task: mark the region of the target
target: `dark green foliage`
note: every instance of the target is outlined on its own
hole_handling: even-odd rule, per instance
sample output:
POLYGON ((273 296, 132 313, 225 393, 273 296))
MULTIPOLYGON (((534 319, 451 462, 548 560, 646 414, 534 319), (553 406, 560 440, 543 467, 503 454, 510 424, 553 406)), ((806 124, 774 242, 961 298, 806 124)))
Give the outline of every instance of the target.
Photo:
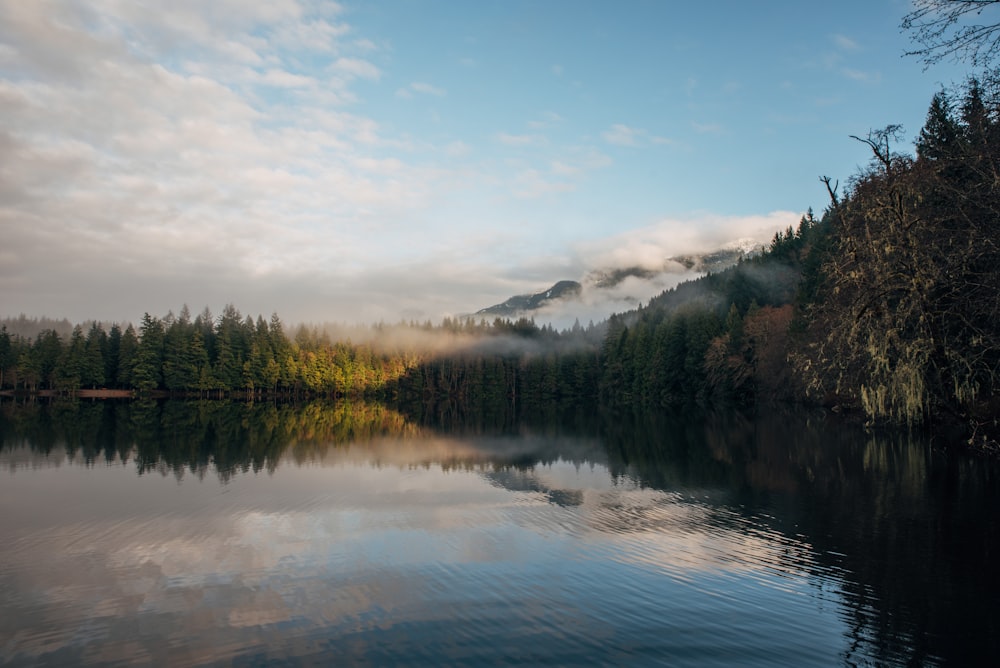
POLYGON ((196 330, 194 324, 190 320, 186 305, 182 310, 180 316, 170 322, 164 334, 164 349, 162 369, 163 381, 166 388, 172 391, 182 391, 196 386, 200 376, 199 356, 194 347, 194 341, 196 330))
POLYGON ((4 389, 10 383, 11 373, 15 371, 18 356, 17 343, 8 332, 6 327, 0 327, 0 389, 4 389))
POLYGON ((104 381, 108 387, 118 387, 119 361, 122 339, 122 332, 121 328, 118 324, 114 324, 107 335, 103 353, 104 363, 104 381))
POLYGON ((62 342, 58 334, 52 330, 47 330, 39 334, 32 349, 28 351, 29 357, 29 364, 28 373, 33 376, 35 384, 43 388, 51 389, 55 387, 57 369, 62 352, 62 342))
POLYGON ((165 333, 163 321, 145 312, 140 326, 139 341, 132 363, 132 384, 135 388, 145 391, 154 390, 163 386, 163 368, 165 333))
POLYGON ((934 95, 925 124, 919 134, 916 144, 918 158, 925 160, 946 161, 951 161, 958 156, 962 131, 953 115, 950 99, 946 93, 942 91, 934 95))
POLYGON ((117 386, 120 388, 127 388, 134 387, 133 382, 133 367, 139 344, 137 335, 133 326, 129 323, 122 335, 119 347, 117 369, 117 386))
POLYGON ((68 345, 64 347, 59 357, 59 361, 56 370, 56 382, 60 388, 72 391, 81 388, 81 374, 86 343, 81 327, 77 325, 73 330, 68 345))
POLYGON ((697 400, 704 389, 704 358, 710 342, 722 330, 722 322, 713 310, 692 306, 669 313, 656 309, 643 310, 632 327, 620 327, 612 345, 605 346, 602 361, 603 366, 600 381, 601 399, 605 404, 616 405, 630 404, 658 408, 697 400))
POLYGON ((95 388, 103 386, 105 382, 105 366, 104 361, 108 346, 108 338, 106 332, 95 322, 89 330, 85 341, 83 357, 80 370, 81 378, 81 383, 83 387, 95 388))

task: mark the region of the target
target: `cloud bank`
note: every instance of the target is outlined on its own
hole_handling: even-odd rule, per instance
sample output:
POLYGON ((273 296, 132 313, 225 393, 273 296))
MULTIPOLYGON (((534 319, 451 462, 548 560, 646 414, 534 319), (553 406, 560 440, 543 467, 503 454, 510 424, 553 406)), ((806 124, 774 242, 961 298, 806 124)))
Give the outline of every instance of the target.
MULTIPOLYGON (((424 141, 401 133, 357 109, 367 87, 384 85, 399 104, 450 97, 443 87, 422 81, 393 82, 372 36, 358 35, 343 7, 327 2, 170 2, 151 9, 120 0, 0 2, 0 315, 47 315, 72 319, 137 320, 145 310, 159 316, 184 304, 217 312, 228 302, 250 314, 277 312, 288 322, 428 320, 471 311, 604 264, 641 263, 769 226, 765 238, 794 217, 784 212, 762 217, 719 219, 710 216, 672 221, 610 237, 589 233, 574 246, 538 248, 545 231, 518 214, 489 213, 500 200, 543 200, 575 192, 592 172, 610 168, 611 160, 593 145, 558 146, 535 162, 513 160, 503 179, 476 161, 476 147, 452 137, 424 141), (494 199, 476 198, 485 186, 494 199)), ((541 130, 561 123, 559 114, 541 111, 546 121, 530 134, 484 133, 488 141, 512 150, 547 144, 541 130)), ((660 141, 644 131, 616 124, 603 139, 627 145, 660 141)))

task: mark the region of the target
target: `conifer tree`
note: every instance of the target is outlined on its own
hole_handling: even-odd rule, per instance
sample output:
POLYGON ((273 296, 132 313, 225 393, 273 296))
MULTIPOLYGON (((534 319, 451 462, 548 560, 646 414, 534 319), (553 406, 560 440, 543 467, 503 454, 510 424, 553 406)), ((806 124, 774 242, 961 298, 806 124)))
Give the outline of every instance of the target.
POLYGON ((86 337, 83 357, 80 370, 81 378, 81 384, 86 387, 96 388, 105 384, 105 361, 104 357, 107 346, 107 336, 102 328, 95 322, 90 328, 86 337))
POLYGON ((138 389, 147 391, 159 388, 163 385, 163 368, 164 340, 165 334, 163 321, 145 312, 140 327, 140 337, 132 368, 132 384, 138 389))
POLYGON ((6 325, 0 328, 0 389, 4 388, 11 372, 15 367, 17 358, 13 341, 11 336, 7 330, 6 325))
POLYGON ((81 371, 85 348, 85 340, 81 326, 77 325, 73 328, 69 342, 61 351, 56 371, 58 385, 63 388, 72 391, 79 389, 81 385, 81 371))
POLYGON ((117 375, 116 377, 117 385, 122 388, 131 388, 135 387, 133 369, 139 345, 138 337, 132 324, 128 324, 121 336, 117 362, 117 375))
POLYGON ((105 367, 104 368, 104 383, 112 387, 117 387, 119 384, 118 376, 119 370, 118 366, 122 339, 122 329, 117 323, 113 325, 108 333, 104 356, 105 367))

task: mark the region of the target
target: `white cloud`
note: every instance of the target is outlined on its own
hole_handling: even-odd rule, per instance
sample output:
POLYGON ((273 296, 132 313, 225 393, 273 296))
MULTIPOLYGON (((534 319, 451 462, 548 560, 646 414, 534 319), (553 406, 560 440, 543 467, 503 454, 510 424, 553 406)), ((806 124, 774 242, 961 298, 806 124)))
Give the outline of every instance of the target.
POLYGON ((386 174, 399 174, 405 167, 404 163, 398 159, 394 158, 380 159, 368 157, 360 157, 355 160, 355 164, 362 170, 372 172, 386 174))
POLYGON ((471 147, 463 141, 452 141, 444 148, 446 155, 453 157, 462 157, 468 155, 471 151, 471 147))
POLYGON ((259 53, 248 44, 229 40, 219 44, 218 48, 223 57, 230 60, 250 66, 261 66, 265 64, 259 53))
POLYGON ((624 268, 637 266, 652 269, 661 269, 666 258, 682 254, 715 250, 730 242, 750 238, 765 244, 775 232, 796 225, 801 217, 801 212, 777 211, 766 215, 734 216, 699 215, 686 218, 668 218, 646 227, 634 229, 609 237, 579 243, 575 247, 585 266, 599 268, 624 268))
POLYGON ((78 319, 135 317, 144 310, 162 313, 183 303, 240 301, 266 313, 282 307, 296 282, 325 282, 357 265, 356 259, 421 252, 429 243, 418 231, 397 233, 393 225, 428 206, 430 199, 456 181, 440 168, 415 165, 401 151, 402 142, 384 136, 375 120, 336 108, 352 97, 347 85, 354 78, 377 79, 381 72, 339 40, 350 30, 291 2, 269 4, 265 7, 217 4, 165 5, 162 12, 147 12, 130 3, 0 3, 0 52, 9 56, 0 85, 0 228, 4 229, 4 252, 17 259, 0 270, 0 300, 7 309, 56 313, 78 319), (323 82, 300 63, 331 51, 340 54, 329 66, 340 78, 323 82), (403 244, 396 250, 386 250, 386 237, 403 244))
POLYGON ((527 169, 520 172, 515 176, 513 190, 515 197, 532 199, 560 193, 570 192, 576 189, 576 185, 571 182, 560 180, 550 179, 537 170, 533 169, 527 169))
POLYGON ((580 147, 570 152, 573 161, 584 168, 590 170, 603 168, 612 165, 614 161, 607 155, 591 147, 580 147))
POLYGON ((848 68, 843 68, 841 71, 843 75, 849 79, 863 83, 878 84, 881 80, 881 75, 877 72, 871 72, 848 68))
MULTIPOLYGON (((539 102, 520 132, 465 136, 444 121, 426 137, 356 93, 362 84, 374 91, 398 74, 372 55, 387 46, 359 34, 336 5, 292 0, 245 4, 240 0, 166 2, 154 11, 138 3, 111 0, 0 1, 0 308, 81 320, 136 318, 144 311, 162 314, 184 303, 216 309, 231 301, 248 313, 277 311, 287 319, 393 320, 404 311, 430 318, 493 304, 519 291, 524 271, 542 282, 564 278, 567 265, 550 259, 567 253, 565 237, 595 229, 595 220, 541 222, 552 213, 587 208, 596 171, 614 164, 605 142, 646 147, 671 141, 640 127, 621 124, 588 135, 539 102)), ((399 89, 400 97, 429 95, 442 104, 457 96, 428 82, 414 81, 399 89)), ((632 152, 620 151, 623 171, 632 152)), ((455 110, 442 108, 442 118, 452 120, 455 110)))
POLYGON ((340 57, 333 63, 332 68, 337 71, 343 73, 360 78, 377 80, 381 77, 381 72, 377 66, 363 59, 340 57))
POLYGON ((275 32, 276 43, 284 48, 296 50, 304 48, 313 51, 332 53, 336 51, 342 37, 349 33, 349 26, 342 24, 333 24, 321 19, 282 23, 275 32))
POLYGON ((615 124, 608 130, 601 134, 606 142, 620 146, 635 146, 637 142, 636 137, 638 133, 634 128, 621 124, 615 124))
POLYGON ((410 97, 415 93, 437 96, 446 96, 445 90, 425 82, 412 82, 409 86, 399 89, 396 94, 401 97, 407 98, 410 97))
POLYGON ((847 51, 858 51, 861 47, 856 41, 849 37, 842 34, 835 34, 831 36, 834 43, 838 48, 847 51))
POLYGON ((528 122, 528 127, 537 130, 547 128, 562 122, 563 118, 555 112, 548 111, 542 113, 539 118, 528 122))
POLYGON ((556 160, 551 163, 551 172, 559 176, 574 176, 578 175, 582 172, 582 168, 556 160))
POLYGON ((621 124, 614 124, 611 128, 602 133, 602 138, 608 143, 613 145, 629 147, 634 147, 649 143, 660 145, 665 145, 674 143, 671 139, 651 134, 644 129, 636 128, 621 124))
POLYGON ((545 137, 535 134, 522 134, 518 135, 505 133, 501 132, 496 135, 496 139, 501 143, 510 146, 527 146, 545 143, 545 137))
POLYGON ((692 122, 692 128, 697 132, 703 134, 720 134, 724 131, 724 127, 718 123, 710 123, 692 122))
POLYGON ((863 83, 878 84, 881 80, 881 73, 847 66, 846 64, 856 57, 857 52, 863 51, 862 46, 854 39, 842 34, 833 34, 830 38, 834 45, 835 49, 824 53, 819 61, 822 67, 832 72, 836 72, 848 79, 863 83))
POLYGON ((272 86, 286 88, 313 87, 317 82, 311 77, 296 74, 283 70, 273 69, 269 69, 258 78, 259 83, 272 86))

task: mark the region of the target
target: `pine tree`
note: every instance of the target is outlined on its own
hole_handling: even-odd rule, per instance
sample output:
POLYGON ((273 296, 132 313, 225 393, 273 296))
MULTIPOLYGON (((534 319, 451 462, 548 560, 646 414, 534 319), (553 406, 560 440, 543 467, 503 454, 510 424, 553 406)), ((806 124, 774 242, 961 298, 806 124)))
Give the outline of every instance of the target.
POLYGON ((13 341, 11 336, 7 330, 5 325, 0 328, 0 389, 3 389, 11 371, 15 368, 17 358, 13 341))
POLYGON ((31 350, 31 368, 36 376, 36 383, 42 387, 51 388, 55 387, 56 375, 63 346, 60 336, 53 330, 49 329, 39 333, 31 350))
POLYGON ((116 382, 119 387, 124 388, 135 388, 133 368, 139 345, 138 337, 133 325, 129 324, 126 328, 121 337, 117 361, 117 369, 116 382))
POLYGON ((953 160, 959 157, 960 149, 960 128, 953 114, 950 101, 946 92, 942 91, 934 95, 928 112, 924 127, 920 131, 916 144, 918 158, 926 160, 953 160))
POLYGON ((63 349, 59 358, 57 373, 57 381, 60 387, 73 391, 80 388, 85 345, 85 340, 81 326, 77 325, 73 328, 69 342, 63 349))
POLYGON ((107 336, 104 358, 105 363, 104 372, 104 383, 111 387, 115 387, 119 386, 119 360, 122 337, 122 332, 121 327, 117 324, 113 324, 107 336))
POLYGON ((85 342, 85 348, 80 371, 82 385, 93 388, 101 387, 106 382, 105 373, 105 352, 108 346, 107 341, 107 336, 102 328, 95 322, 88 332, 85 342))
POLYGON ((165 333, 163 361, 163 380, 168 390, 175 391, 182 391, 196 388, 199 380, 199 370, 193 347, 193 339, 195 335, 195 327, 191 322, 186 304, 182 309, 181 314, 170 324, 165 333))
POLYGON ((140 327, 140 335, 139 342, 132 368, 132 383, 138 389, 146 391, 160 388, 163 384, 163 368, 164 340, 165 334, 163 321, 145 312, 140 327))

